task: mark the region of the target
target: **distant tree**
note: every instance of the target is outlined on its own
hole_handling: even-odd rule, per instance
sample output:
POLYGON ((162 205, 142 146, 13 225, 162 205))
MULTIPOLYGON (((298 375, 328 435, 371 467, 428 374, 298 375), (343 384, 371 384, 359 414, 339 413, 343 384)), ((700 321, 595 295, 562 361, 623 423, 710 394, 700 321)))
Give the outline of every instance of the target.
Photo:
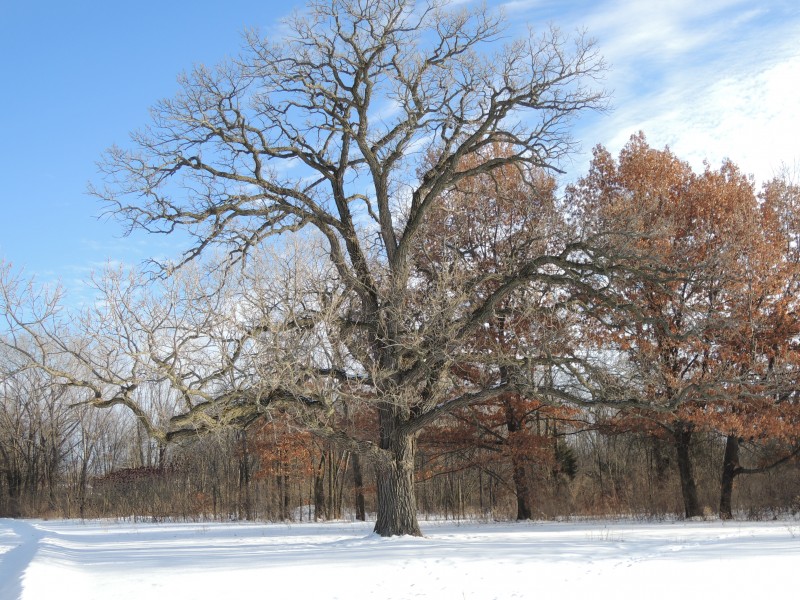
MULTIPOLYGON (((499 281, 485 275, 511 272, 538 258, 557 251, 571 234, 558 204, 554 179, 542 169, 508 163, 491 171, 465 179, 446 193, 423 227, 423 242, 415 249, 414 262, 422 296, 430 295, 429 286, 441 286, 445 272, 457 288, 463 282, 474 282, 473 296, 485 299, 497 291, 499 281)), ((479 385, 497 376, 506 381, 517 366, 508 359, 519 350, 539 365, 530 367, 531 375, 538 370, 539 387, 552 387, 549 357, 564 357, 572 350, 569 321, 575 318, 572 312, 561 310, 571 290, 560 282, 538 281, 506 295, 476 334, 465 359, 454 367, 467 386, 479 385)), ((503 453, 510 461, 517 504, 517 519, 531 519, 532 513, 529 475, 527 464, 553 461, 554 447, 530 429, 531 422, 538 418, 551 400, 548 396, 533 398, 515 391, 508 391, 490 400, 459 412, 458 427, 448 426, 448 438, 503 453)), ((511 156, 513 148, 497 143, 478 153, 464 156, 460 169, 474 169, 484 161, 511 156)))
POLYGON ((567 426, 576 409, 554 406, 546 401, 537 401, 519 394, 509 393, 484 404, 473 405, 457 411, 450 417, 426 429, 419 442, 426 459, 423 470, 419 475, 422 479, 430 479, 440 475, 475 468, 501 481, 513 492, 516 505, 514 515, 517 520, 532 519, 537 508, 534 501, 536 494, 535 486, 563 475, 570 479, 575 476, 577 467, 574 455, 558 434, 559 423, 567 426), (510 471, 509 481, 499 474, 510 471))
POLYGON ((69 388, 51 385, 51 379, 40 371, 25 368, 18 356, 4 352, 0 362, 0 478, 0 512, 12 516, 26 516, 54 512, 60 509, 65 461, 73 443, 73 433, 79 425, 77 415, 72 414, 69 408, 73 396, 69 388))

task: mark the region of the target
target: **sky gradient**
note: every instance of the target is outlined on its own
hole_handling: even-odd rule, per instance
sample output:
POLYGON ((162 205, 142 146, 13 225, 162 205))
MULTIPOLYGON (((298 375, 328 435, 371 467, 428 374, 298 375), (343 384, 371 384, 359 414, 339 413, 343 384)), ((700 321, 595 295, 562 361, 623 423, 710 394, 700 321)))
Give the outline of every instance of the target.
MULTIPOLYGON (((98 180, 96 163, 107 146, 127 144, 128 133, 148 123, 150 105, 177 92, 176 75, 198 63, 213 65, 240 50, 244 28, 273 29, 300 1, 229 0, 223 3, 200 0, 140 0, 136 2, 0 0, 0 71, 3 91, 0 104, 5 129, 0 137, 0 258, 42 281, 60 280, 78 301, 86 292, 85 279, 108 262, 137 263, 153 255, 177 255, 176 239, 139 235, 125 238, 120 224, 102 216, 99 203, 86 193, 87 183, 98 180)), ((643 130, 654 147, 668 146, 699 170, 705 158, 715 168, 727 156, 761 183, 784 168, 800 170, 800 9, 795 0, 770 0, 756 3, 739 0, 602 0, 595 2, 548 0, 488 2, 505 10, 513 37, 553 23, 567 33, 584 28, 596 40, 610 67, 604 84, 610 93, 611 111, 578 121, 574 134, 584 150, 566 166, 572 179, 584 173, 592 146, 602 143, 615 153, 635 131, 643 130)))

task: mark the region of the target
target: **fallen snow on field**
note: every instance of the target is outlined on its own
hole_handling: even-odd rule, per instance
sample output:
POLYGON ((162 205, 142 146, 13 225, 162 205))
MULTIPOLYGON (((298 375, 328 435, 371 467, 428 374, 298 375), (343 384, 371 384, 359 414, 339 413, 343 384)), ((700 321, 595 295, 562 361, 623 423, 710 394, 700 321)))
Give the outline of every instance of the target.
POLYGON ((617 522, 492 524, 422 523, 425 538, 381 538, 371 534, 371 524, 355 523, 313 524, 132 524, 100 522, 0 520, 0 600, 98 600, 280 598, 325 600, 332 599, 446 599, 579 598, 707 598, 728 596, 762 598, 794 596, 800 556, 800 521, 761 523, 728 522, 624 523, 617 522))

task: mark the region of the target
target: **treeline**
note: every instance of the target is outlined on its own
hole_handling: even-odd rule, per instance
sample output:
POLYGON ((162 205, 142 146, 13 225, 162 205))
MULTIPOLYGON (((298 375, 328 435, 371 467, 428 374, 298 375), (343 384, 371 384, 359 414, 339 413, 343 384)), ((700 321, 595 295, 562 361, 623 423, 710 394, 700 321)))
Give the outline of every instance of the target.
MULTIPOLYGON (((125 412, 70 409, 69 393, 56 397, 3 398, 0 440, 0 515, 5 517, 112 518, 143 520, 236 520, 301 521, 374 518, 376 487, 373 469, 354 454, 299 431, 288 422, 276 422, 200 437, 167 448, 157 446, 125 412)), ((555 411, 541 406, 527 417, 524 438, 511 447, 465 437, 461 423, 475 414, 456 415, 446 427, 432 429, 420 438, 415 472, 418 510, 425 518, 509 520, 522 518, 547 519, 592 516, 601 517, 672 518, 685 516, 675 447, 666 431, 620 429, 608 412, 555 411)), ((800 463, 783 460, 792 448, 776 442, 740 440, 742 473, 754 472, 738 479, 731 510, 739 518, 770 519, 800 512, 800 463)), ((719 433, 704 431, 695 436, 691 450, 702 518, 718 516, 727 439, 719 433)))

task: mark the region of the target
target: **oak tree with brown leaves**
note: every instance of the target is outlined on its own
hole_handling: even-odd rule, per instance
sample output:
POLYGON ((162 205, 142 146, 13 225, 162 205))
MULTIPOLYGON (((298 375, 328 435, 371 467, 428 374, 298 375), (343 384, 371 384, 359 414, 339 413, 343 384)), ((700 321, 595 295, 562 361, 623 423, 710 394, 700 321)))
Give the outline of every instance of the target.
POLYGON ((616 321, 614 330, 598 329, 597 348, 623 357, 630 376, 629 394, 639 402, 616 418, 646 420, 657 425, 671 440, 676 456, 686 517, 702 516, 690 450, 694 434, 699 430, 722 432, 728 439, 722 483, 721 514, 729 519, 732 479, 738 467, 738 439, 782 438, 791 433, 791 404, 780 397, 794 386, 796 321, 787 304, 794 294, 783 293, 796 285, 781 248, 787 246, 767 205, 761 207, 750 180, 728 161, 718 171, 708 167, 699 175, 670 151, 651 148, 642 134, 633 136, 615 161, 603 147, 596 149, 589 174, 569 191, 588 228, 623 228, 637 261, 663 265, 664 276, 655 279, 640 277, 624 281, 621 291, 640 317, 633 321, 616 321))

